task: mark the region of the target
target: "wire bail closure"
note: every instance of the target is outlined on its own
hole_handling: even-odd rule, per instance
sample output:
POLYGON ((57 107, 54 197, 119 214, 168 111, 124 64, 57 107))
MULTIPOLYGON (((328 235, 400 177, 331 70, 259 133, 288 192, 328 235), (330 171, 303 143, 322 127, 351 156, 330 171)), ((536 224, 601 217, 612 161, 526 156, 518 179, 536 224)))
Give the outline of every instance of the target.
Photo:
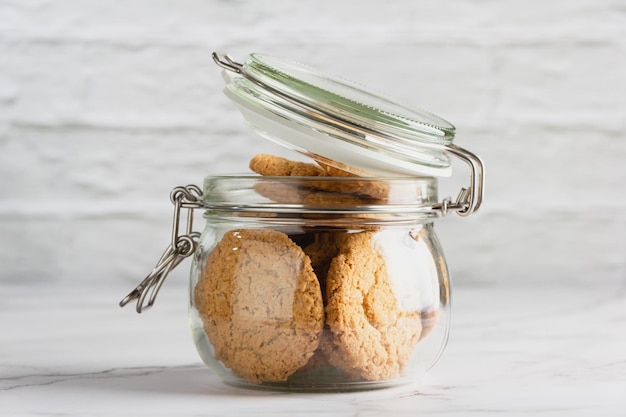
POLYGON ((154 268, 142 282, 118 304, 122 307, 136 299, 136 312, 140 313, 153 305, 157 295, 165 279, 172 270, 186 258, 195 252, 200 233, 192 231, 193 225, 193 210, 202 207, 202 191, 197 185, 189 185, 174 188, 170 194, 170 199, 174 206, 174 215, 171 240, 170 244, 166 249, 154 268), (180 235, 181 215, 181 209, 187 209, 185 234, 180 235), (146 303, 147 294, 151 295, 146 303))
POLYGON ((454 211, 459 215, 465 217, 477 211, 481 205, 483 197, 485 177, 484 172, 484 165, 481 158, 469 151, 456 145, 450 144, 445 147, 446 151, 467 163, 470 169, 470 185, 466 188, 462 188, 459 193, 455 202, 452 202, 450 197, 443 199, 441 203, 432 205, 433 210, 439 211, 443 218, 450 211, 454 211))
POLYGON ((243 65, 235 61, 229 54, 222 52, 213 52, 212 57, 215 63, 219 66, 230 71, 240 74, 243 72, 243 65))

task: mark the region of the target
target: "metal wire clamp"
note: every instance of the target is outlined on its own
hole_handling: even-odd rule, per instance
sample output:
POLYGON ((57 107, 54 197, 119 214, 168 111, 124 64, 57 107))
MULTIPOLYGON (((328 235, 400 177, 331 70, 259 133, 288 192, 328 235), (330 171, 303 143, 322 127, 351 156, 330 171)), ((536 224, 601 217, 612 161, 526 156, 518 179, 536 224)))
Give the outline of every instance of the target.
POLYGON ((201 233, 192 231, 193 223, 193 210, 202 207, 202 190, 195 185, 174 188, 170 194, 170 199, 174 205, 174 217, 172 231, 171 242, 153 269, 144 280, 118 304, 122 307, 136 299, 136 311, 139 313, 152 306, 161 287, 168 274, 183 260, 194 253, 201 233), (185 234, 180 235, 181 215, 181 209, 187 209, 187 217, 185 234))
POLYGON ((483 162, 478 156, 467 150, 452 144, 445 146, 446 151, 467 163, 470 169, 470 185, 466 188, 462 188, 459 193, 455 202, 452 202, 450 197, 443 199, 441 203, 433 204, 432 209, 440 212, 443 217, 450 211, 454 211, 459 215, 465 217, 477 211, 481 205, 483 197, 485 179, 483 162))

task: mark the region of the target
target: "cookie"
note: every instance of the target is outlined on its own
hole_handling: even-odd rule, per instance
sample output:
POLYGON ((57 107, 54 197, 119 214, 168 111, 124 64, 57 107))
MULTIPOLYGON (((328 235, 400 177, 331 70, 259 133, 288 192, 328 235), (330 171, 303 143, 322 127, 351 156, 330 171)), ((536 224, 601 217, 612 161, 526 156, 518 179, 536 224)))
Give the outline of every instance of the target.
POLYGON ((269 382, 284 381, 292 374, 307 363, 319 344, 324 321, 323 301, 320 287, 308 257, 286 234, 271 229, 229 230, 208 256, 205 267, 195 287, 194 296, 195 305, 203 321, 205 331, 215 351, 215 357, 241 377, 253 382, 269 382))
POLYGON ((326 172, 329 176, 350 177, 356 177, 357 175, 350 172, 325 163, 321 162, 318 161, 318 163, 326 172))
POLYGON ((300 182, 287 182, 283 183, 271 181, 259 181, 254 186, 254 190, 260 195, 266 198, 272 202, 283 204, 298 204, 310 206, 320 206, 326 208, 341 208, 352 207, 360 205, 377 204, 383 204, 382 200, 374 200, 374 199, 347 193, 324 191, 316 187, 324 187, 328 182, 321 183, 317 182, 313 183, 304 180, 300 182))
POLYGON ((315 233, 313 242, 303 248, 306 255, 310 258, 312 267, 319 281, 323 296, 324 302, 326 302, 325 287, 326 289, 326 279, 331 262, 334 257, 338 255, 343 240, 348 234, 343 231, 329 232, 315 233))
POLYGON ((259 181, 254 185, 254 189, 259 195, 264 197, 271 202, 282 204, 303 204, 306 197, 310 194, 310 190, 304 188, 295 183, 284 183, 272 181, 259 181))
POLYGON ((258 154, 251 159, 249 166, 251 170, 261 175, 268 176, 325 176, 327 175, 325 170, 316 164, 303 162, 293 161, 278 156, 263 154, 258 154))
MULTIPOLYGON (((308 198, 308 193, 301 194, 303 189, 308 190, 312 193, 320 192, 336 193, 340 195, 318 195, 314 197, 317 201, 327 199, 333 202, 341 202, 341 198, 347 199, 347 203, 352 203, 355 199, 360 204, 381 204, 380 200, 389 197, 389 188, 385 183, 368 179, 361 179, 355 175, 325 164, 321 165, 305 162, 293 161, 279 156, 260 154, 253 157, 250 161, 249 166, 252 171, 264 176, 291 176, 314 177, 338 177, 345 178, 345 181, 328 181, 320 180, 304 182, 308 185, 286 193, 280 192, 271 199, 280 198, 276 202, 282 202, 285 196, 292 197, 288 203, 292 203, 293 198, 308 198)), ((266 191, 263 195, 270 195, 266 191)))
POLYGON ((414 347, 419 340, 422 329, 420 311, 401 311, 389 279, 384 258, 371 244, 372 232, 361 232, 347 235, 343 240, 338 255, 334 257, 330 265, 326 279, 326 323, 332 335, 332 344, 325 343, 322 347, 329 362, 353 380, 383 380, 396 377, 410 357, 414 347))
MULTIPOLYGON (((346 192, 365 197, 375 199, 384 199, 388 198, 390 193, 388 185, 380 181, 375 181, 371 179, 371 175, 357 175, 353 173, 325 163, 317 162, 325 170, 327 175, 333 177, 347 177, 355 179, 341 184, 331 183, 327 183, 322 188, 327 191, 334 191, 346 193, 346 192), (355 180, 357 178, 365 178, 362 180, 355 180)), ((377 202, 373 201, 369 204, 377 204, 377 202)))

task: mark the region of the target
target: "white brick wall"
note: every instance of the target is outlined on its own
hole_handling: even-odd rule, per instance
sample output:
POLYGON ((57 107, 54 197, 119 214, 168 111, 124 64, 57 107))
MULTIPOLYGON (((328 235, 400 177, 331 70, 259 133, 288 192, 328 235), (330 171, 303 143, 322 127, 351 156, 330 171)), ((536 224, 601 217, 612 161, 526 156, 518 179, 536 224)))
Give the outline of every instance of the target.
MULTIPOLYGON (((290 57, 345 75, 416 105, 425 107, 452 121, 458 128, 457 143, 483 156, 488 167, 488 188, 483 211, 470 219, 448 217, 437 223, 456 283, 571 281, 593 283, 626 281, 626 7, 621 0, 503 1, 456 0, 447 2, 327 0, 312 2, 278 1, 158 0, 0 0, 0 280, 7 282, 120 281, 121 289, 145 276, 169 238, 171 207, 167 197, 172 186, 200 182, 205 175, 243 171, 251 154, 276 149, 247 130, 237 112, 223 95, 221 78, 209 55, 214 50, 226 50, 239 59, 254 51, 290 57)), ((445 193, 455 194, 466 175, 465 166, 458 164, 455 178, 441 186, 445 193)), ((187 267, 169 281, 184 284, 187 267)))

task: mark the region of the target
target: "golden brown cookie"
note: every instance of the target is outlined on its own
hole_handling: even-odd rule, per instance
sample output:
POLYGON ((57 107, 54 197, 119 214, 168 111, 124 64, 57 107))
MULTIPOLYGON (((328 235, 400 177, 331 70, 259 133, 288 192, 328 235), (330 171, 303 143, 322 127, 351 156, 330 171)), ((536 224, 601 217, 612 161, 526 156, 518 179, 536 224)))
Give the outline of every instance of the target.
POLYGON ((306 197, 310 194, 310 190, 301 187, 296 183, 283 183, 272 181, 259 181, 254 186, 254 190, 260 195, 266 198, 272 202, 283 204, 303 204, 306 197))
MULTIPOLYGON (((381 215, 377 213, 366 213, 356 210, 353 212, 338 213, 328 212, 322 215, 310 214, 306 214, 306 219, 312 219, 321 218, 326 226, 330 226, 345 229, 358 229, 374 231, 379 229, 378 221, 381 219, 381 215)), ((306 205, 313 207, 319 207, 327 210, 340 209, 338 210, 353 209, 356 207, 371 204, 383 204, 377 200, 368 200, 348 194, 333 193, 329 192, 315 191, 303 197, 302 202, 306 205)))
POLYGON ((342 243, 344 239, 348 234, 344 231, 330 231, 326 232, 315 233, 313 242, 302 249, 311 260, 311 264, 320 284, 324 300, 326 302, 325 288, 326 290, 326 279, 331 262, 334 257, 338 255, 342 243))
POLYGON ((420 311, 400 311, 388 276, 384 257, 371 245, 372 232, 361 232, 347 235, 344 239, 338 254, 331 262, 326 279, 326 323, 332 334, 332 344, 323 344, 324 352, 330 363, 341 370, 352 379, 383 380, 396 377, 410 357, 415 345, 419 340, 422 328, 420 311))
POLYGON ((195 305, 203 321, 206 333, 215 350, 215 357, 241 377, 253 382, 274 381, 283 381, 300 368, 305 365, 318 346, 324 322, 323 302, 320 288, 309 259, 300 248, 283 233, 277 231, 260 229, 229 231, 208 256, 204 270, 195 287, 194 296, 195 305))
POLYGON ((361 204, 376 204, 381 202, 376 200, 385 199, 389 194, 388 186, 383 182, 367 179, 360 179, 355 175, 325 164, 321 166, 316 164, 296 161, 273 155, 260 154, 253 157, 249 164, 251 170, 263 176, 291 176, 314 177, 340 177, 346 179, 342 181, 311 181, 305 186, 285 192, 281 190, 271 194, 267 189, 262 194, 271 198, 275 201, 293 203, 293 199, 309 197, 309 193, 316 194, 314 198, 318 201, 323 201, 327 199, 331 202, 341 202, 342 198, 349 204, 356 200, 361 204), (336 193, 339 195, 324 195, 324 193, 336 193))
POLYGON ((306 185, 317 186, 323 186, 323 183, 308 184, 305 180, 300 183, 293 182, 291 183, 267 182, 260 181, 254 185, 254 190, 260 195, 274 202, 282 204, 300 204, 310 206, 321 206, 325 208, 343 208, 371 204, 383 204, 380 200, 369 199, 351 194, 335 192, 323 191, 310 187, 306 185))
MULTIPOLYGON (((389 186, 383 182, 373 180, 370 175, 364 175, 360 176, 342 169, 318 161, 318 163, 326 172, 328 176, 335 177, 340 177, 363 178, 363 180, 352 180, 343 184, 339 184, 329 182, 322 186, 322 190, 346 193, 350 193, 367 198, 376 199, 386 199, 389 195, 389 186)), ((376 200, 369 203, 376 204, 376 200)))
POLYGON ((318 160, 318 163, 326 172, 329 176, 350 177, 356 177, 357 175, 347 171, 328 164, 327 163, 319 162, 318 160))
POLYGON ((249 166, 251 170, 261 175, 268 176, 327 176, 326 171, 316 164, 303 162, 294 161, 274 155, 258 154, 251 159, 249 166))

